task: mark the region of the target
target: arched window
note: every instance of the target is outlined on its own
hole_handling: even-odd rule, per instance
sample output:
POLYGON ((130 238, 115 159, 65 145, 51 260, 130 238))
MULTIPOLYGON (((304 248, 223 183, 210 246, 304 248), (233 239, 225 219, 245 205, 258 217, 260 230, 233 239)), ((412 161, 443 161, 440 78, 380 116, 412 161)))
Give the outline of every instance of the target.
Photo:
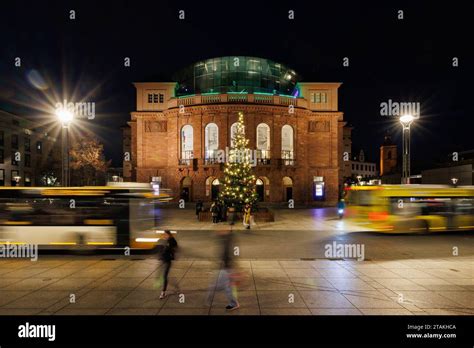
POLYGON ((266 164, 268 159, 270 158, 270 128, 266 123, 262 123, 257 126, 257 137, 256 141, 257 147, 257 159, 266 164))
POLYGON ((185 160, 187 165, 190 161, 193 157, 193 129, 191 125, 186 125, 182 127, 181 134, 181 160, 185 160))
POLYGON ((294 143, 293 128, 289 125, 285 125, 282 127, 281 140, 282 145, 281 152, 281 157, 284 161, 282 162, 286 165, 292 165, 293 163, 292 164, 294 157, 294 143))
POLYGON ((205 158, 206 162, 212 162, 217 158, 218 142, 218 126, 214 123, 209 123, 205 128, 205 158))
MULTIPOLYGON (((231 148, 235 147, 234 146, 233 140, 237 131, 238 122, 236 122, 232 124, 230 130, 230 140, 231 148)), ((244 135, 245 133, 245 126, 244 128, 244 135)))

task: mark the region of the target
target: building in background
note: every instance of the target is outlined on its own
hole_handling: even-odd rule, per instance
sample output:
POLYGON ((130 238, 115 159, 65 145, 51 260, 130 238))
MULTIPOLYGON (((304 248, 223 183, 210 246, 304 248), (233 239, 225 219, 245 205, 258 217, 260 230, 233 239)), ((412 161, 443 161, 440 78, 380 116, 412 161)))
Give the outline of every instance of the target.
POLYGON ((384 141, 380 147, 380 172, 381 182, 384 184, 401 184, 401 169, 398 161, 398 157, 397 146, 392 140, 390 134, 387 133, 384 137, 384 141))
POLYGON ((0 186, 40 186, 48 184, 54 185, 60 175, 61 171, 60 147, 55 138, 50 136, 45 130, 36 127, 34 123, 26 118, 22 117, 0 110, 0 186))
POLYGON ((109 167, 107 170, 106 177, 106 181, 107 183, 112 182, 124 182, 123 169, 122 167, 109 167))
POLYGON ((354 129, 351 125, 345 124, 343 128, 342 154, 341 175, 343 182, 345 182, 352 177, 352 169, 351 165, 352 153, 352 130, 354 129))
POLYGON ((421 171, 422 184, 441 184, 448 185, 453 183, 452 179, 456 179, 456 185, 473 185, 474 179, 474 150, 458 152, 456 160, 454 160, 452 154, 449 160, 439 164, 440 167, 421 171))
POLYGON ((124 153, 131 151, 130 161, 124 160, 124 178, 140 182, 149 182, 159 177, 163 187, 172 189, 178 198, 193 201, 199 200, 209 201, 217 198, 223 176, 223 163, 219 163, 218 152, 230 147, 239 112, 243 112, 245 119, 245 132, 249 142, 248 148, 256 151, 257 163, 254 172, 257 178, 257 191, 261 202, 287 202, 291 199, 303 204, 332 205, 336 203, 342 186, 341 171, 343 131, 343 113, 338 110, 338 89, 342 83, 301 82, 295 71, 282 64, 265 59, 252 57, 222 57, 197 62, 177 74, 174 82, 150 82, 134 83, 137 94, 136 111, 131 113, 130 130, 124 129, 124 153))
POLYGON ((393 143, 389 134, 385 134, 384 141, 380 149, 380 175, 383 176, 387 175, 392 174, 398 171, 397 150, 397 144, 393 143))
POLYGON ((377 165, 375 162, 370 162, 366 161, 364 151, 360 149, 359 156, 354 158, 350 163, 351 173, 351 178, 354 179, 361 177, 361 179, 374 179, 378 178, 378 174, 377 165))

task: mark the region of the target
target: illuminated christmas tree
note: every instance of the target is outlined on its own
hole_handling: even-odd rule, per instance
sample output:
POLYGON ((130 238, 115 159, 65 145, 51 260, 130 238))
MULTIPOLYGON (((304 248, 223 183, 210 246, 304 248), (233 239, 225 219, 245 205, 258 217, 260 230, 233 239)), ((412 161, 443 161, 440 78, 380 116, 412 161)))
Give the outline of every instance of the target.
POLYGON ((257 201, 258 197, 255 189, 256 177, 252 174, 251 150, 247 148, 248 141, 245 137, 244 126, 244 115, 240 111, 237 126, 232 138, 231 150, 229 152, 229 157, 225 165, 223 189, 219 195, 219 200, 229 207, 234 207, 239 211, 247 204, 253 205, 257 201))

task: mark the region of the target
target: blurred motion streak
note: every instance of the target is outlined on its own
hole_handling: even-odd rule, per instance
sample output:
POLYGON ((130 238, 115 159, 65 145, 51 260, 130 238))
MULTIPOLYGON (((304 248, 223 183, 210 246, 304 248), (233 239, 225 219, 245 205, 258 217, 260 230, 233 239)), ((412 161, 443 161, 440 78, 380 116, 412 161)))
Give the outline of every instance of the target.
POLYGON ((347 204, 346 217, 371 231, 394 233, 403 233, 449 231, 474 229, 474 186, 462 186, 454 187, 438 185, 383 185, 381 186, 352 186, 345 189, 345 196, 347 204))

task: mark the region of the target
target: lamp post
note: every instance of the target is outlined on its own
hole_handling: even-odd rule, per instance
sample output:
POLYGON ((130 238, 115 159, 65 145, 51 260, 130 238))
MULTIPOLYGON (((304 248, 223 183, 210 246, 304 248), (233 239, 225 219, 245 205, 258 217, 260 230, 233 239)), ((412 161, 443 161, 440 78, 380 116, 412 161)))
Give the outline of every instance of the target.
POLYGON ((402 115, 399 120, 402 125, 403 129, 402 138, 403 136, 403 162, 402 177, 401 184, 409 184, 410 170, 410 127, 415 118, 413 115, 402 115))
POLYGON ((69 126, 72 121, 74 117, 73 113, 66 109, 62 108, 56 111, 56 115, 61 123, 62 125, 62 180, 63 186, 69 186, 70 182, 69 159, 69 126))

